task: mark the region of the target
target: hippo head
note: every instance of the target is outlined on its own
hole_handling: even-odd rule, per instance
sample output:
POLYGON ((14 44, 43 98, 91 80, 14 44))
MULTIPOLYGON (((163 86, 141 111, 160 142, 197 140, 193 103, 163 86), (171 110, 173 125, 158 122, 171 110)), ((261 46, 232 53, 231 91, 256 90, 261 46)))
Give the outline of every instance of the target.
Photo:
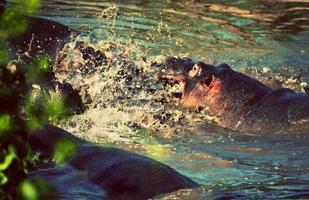
POLYGON ((171 84, 178 84, 182 85, 180 103, 185 106, 195 108, 205 108, 209 114, 218 118, 221 124, 225 126, 225 127, 236 128, 243 116, 250 112, 255 105, 257 105, 261 98, 272 90, 260 82, 231 69, 229 65, 223 64, 216 66, 211 65, 200 62, 194 63, 191 59, 168 58, 163 65, 163 67, 158 74, 158 79, 171 84))
POLYGON ((216 95, 214 95, 214 90, 218 94, 221 83, 219 77, 226 71, 230 70, 230 66, 224 64, 217 67, 207 64, 200 62, 195 63, 191 59, 185 58, 183 59, 174 57, 170 57, 164 62, 163 67, 158 74, 158 79, 166 82, 170 84, 179 84, 183 87, 181 93, 182 93, 180 102, 185 106, 192 107, 196 108, 203 107, 207 104, 207 101, 213 102, 216 95))
POLYGON ((186 79, 188 73, 192 68, 195 64, 190 58, 169 57, 168 57, 163 64, 163 66, 159 73, 158 73, 157 77, 160 81, 164 81, 171 84, 176 84, 174 83, 182 84, 184 81, 185 83, 185 77, 186 79))

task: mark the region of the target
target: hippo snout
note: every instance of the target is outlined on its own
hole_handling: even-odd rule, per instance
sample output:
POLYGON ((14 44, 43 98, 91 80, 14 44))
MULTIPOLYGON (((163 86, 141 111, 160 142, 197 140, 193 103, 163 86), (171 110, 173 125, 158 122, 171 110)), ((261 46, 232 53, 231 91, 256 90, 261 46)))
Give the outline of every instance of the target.
POLYGON ((169 58, 168 56, 162 65, 162 69, 158 72, 157 77, 158 80, 162 81, 166 81, 167 83, 171 83, 171 84, 183 82, 186 77, 188 73, 192 68, 195 64, 190 58, 170 57, 169 58))

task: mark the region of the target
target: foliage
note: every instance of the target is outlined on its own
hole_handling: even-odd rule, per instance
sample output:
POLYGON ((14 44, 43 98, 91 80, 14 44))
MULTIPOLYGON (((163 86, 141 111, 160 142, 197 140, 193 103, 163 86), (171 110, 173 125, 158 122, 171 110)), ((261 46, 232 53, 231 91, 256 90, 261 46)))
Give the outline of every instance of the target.
MULTIPOLYGON (((28 171, 31 166, 33 156, 27 138, 29 133, 49 122, 59 119, 64 113, 64 106, 62 98, 56 93, 52 93, 40 85, 48 75, 49 67, 49 59, 43 56, 32 63, 24 64, 20 62, 10 62, 10 53, 7 49, 6 42, 27 30, 28 22, 26 15, 35 14, 40 5, 40 0, 19 0, 7 8, 2 14, 0 11, 0 109, 0 199, 20 199, 35 200, 41 197, 39 193, 43 189, 39 188, 42 183, 38 184, 26 180, 28 171)), ((57 155, 61 161, 65 158, 66 154, 58 150, 57 155)), ((74 145, 70 145, 65 151, 69 153, 74 149, 74 145)), ((69 144, 66 141, 65 145, 69 144)))
POLYGON ((29 200, 34 200, 38 199, 38 192, 34 185, 30 182, 28 181, 24 181, 20 184, 20 188, 23 198, 29 200))
POLYGON ((54 148, 54 158, 57 164, 63 164, 68 158, 69 157, 76 151, 76 143, 70 139, 60 139, 56 144, 54 148))

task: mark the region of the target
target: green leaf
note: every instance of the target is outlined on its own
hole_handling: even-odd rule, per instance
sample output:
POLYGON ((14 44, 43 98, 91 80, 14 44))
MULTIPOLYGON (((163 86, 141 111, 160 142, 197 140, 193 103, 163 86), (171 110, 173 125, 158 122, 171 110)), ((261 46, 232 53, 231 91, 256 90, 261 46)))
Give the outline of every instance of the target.
POLYGON ((45 107, 46 113, 49 119, 54 120, 60 117, 65 111, 65 107, 64 102, 62 98, 59 94, 55 93, 51 93, 51 97, 47 99, 45 107))
POLYGON ((44 121, 43 121, 39 118, 33 115, 27 120, 27 126, 30 130, 34 130, 38 129, 42 127, 44 123, 44 121))
POLYGON ((3 185, 7 183, 8 182, 8 178, 7 177, 4 173, 0 172, 0 185, 3 185))
POLYGON ((38 91, 37 94, 35 94, 29 93, 25 101, 24 108, 25 113, 27 117, 27 126, 30 130, 34 130, 41 127, 43 124, 47 122, 47 117, 44 115, 46 115, 44 111, 44 105, 41 104, 43 104, 47 101, 44 100, 44 96, 46 95, 43 95, 42 91, 38 91))
POLYGON ((38 58, 37 62, 36 66, 37 64, 38 69, 44 72, 48 71, 50 64, 50 59, 47 57, 41 57, 39 58, 38 58))
POLYGON ((5 156, 4 160, 0 165, 0 171, 3 171, 7 169, 11 164, 14 159, 15 158, 17 157, 16 154, 15 148, 13 146, 9 146, 7 154, 5 156))
POLYGON ((18 9, 9 7, 9 8, 5 10, 4 14, 1 16, 0 23, 0 38, 2 39, 6 39, 10 37, 13 37, 24 32, 27 28, 28 23, 26 18, 18 9))
POLYGON ((9 114, 3 114, 1 115, 0 116, 0 133, 6 132, 12 129, 12 120, 9 114))
POLYGON ((7 63, 9 59, 9 54, 8 50, 3 48, 1 44, 0 46, 0 65, 2 65, 7 64, 7 63))
POLYGON ((30 13, 28 14, 33 14, 39 9, 41 5, 41 1, 39 0, 22 0, 21 2, 24 4, 22 5, 26 7, 24 8, 30 13))
POLYGON ((31 182, 27 181, 23 181, 20 186, 20 190, 22 195, 24 198, 24 199, 29 200, 37 200, 39 195, 37 189, 31 182))
POLYGON ((55 162, 59 164, 63 164, 67 159, 75 153, 76 149, 76 144, 73 140, 69 139, 61 139, 56 143, 54 153, 54 158, 55 162))

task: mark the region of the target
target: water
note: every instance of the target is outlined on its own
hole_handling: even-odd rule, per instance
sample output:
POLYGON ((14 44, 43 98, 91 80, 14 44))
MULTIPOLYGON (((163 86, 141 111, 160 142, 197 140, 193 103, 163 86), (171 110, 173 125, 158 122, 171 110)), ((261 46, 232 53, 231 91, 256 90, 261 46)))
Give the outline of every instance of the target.
MULTIPOLYGON (((89 0, 85 1, 51 0, 43 2, 40 16, 63 23, 73 28, 81 30, 93 41, 112 40, 135 45, 142 49, 147 57, 175 55, 185 55, 193 58, 215 64, 225 62, 237 69, 250 66, 259 67, 267 67, 274 69, 285 66, 297 69, 307 69, 309 62, 309 1, 303 0, 270 0, 193 1, 165 1, 161 0, 155 1, 134 0, 126 1, 101 1, 89 0)), ((203 199, 216 198, 255 199, 302 198, 309 197, 309 163, 307 159, 309 155, 309 134, 287 134, 253 135, 233 132, 218 128, 205 127, 196 123, 196 129, 192 129, 179 136, 174 136, 168 139, 157 136, 145 136, 138 140, 142 148, 134 148, 130 145, 121 144, 123 148, 127 148, 160 160, 202 184, 201 188, 189 192, 190 199, 199 198, 203 199)), ((79 195, 86 197, 93 192, 84 187, 85 192, 79 195)), ((69 188, 65 193, 70 193, 69 188)))
POLYGON ((217 193, 203 194, 207 197, 222 197, 227 196, 232 193, 234 197, 240 196, 246 199, 261 198, 292 198, 297 196, 308 197, 309 172, 308 161, 304 158, 308 157, 308 135, 298 135, 291 137, 291 135, 264 135, 260 136, 238 135, 215 135, 210 136, 204 131, 205 135, 195 136, 189 141, 177 141, 176 144, 178 150, 177 154, 183 161, 190 160, 185 166, 179 161, 170 163, 170 165, 189 175, 202 184, 208 189, 217 193))
POLYGON ((272 67, 285 66, 303 67, 308 65, 308 38, 309 20, 308 1, 259 1, 242 1, 238 0, 226 1, 139 1, 135 0, 127 1, 55 1, 51 0, 44 3, 43 8, 44 17, 55 20, 75 28, 90 31, 95 38, 103 39, 113 34, 115 40, 130 42, 132 41, 145 47, 150 54, 178 55, 183 54, 198 59, 216 63, 227 62, 237 67, 246 66, 268 66, 272 67))

